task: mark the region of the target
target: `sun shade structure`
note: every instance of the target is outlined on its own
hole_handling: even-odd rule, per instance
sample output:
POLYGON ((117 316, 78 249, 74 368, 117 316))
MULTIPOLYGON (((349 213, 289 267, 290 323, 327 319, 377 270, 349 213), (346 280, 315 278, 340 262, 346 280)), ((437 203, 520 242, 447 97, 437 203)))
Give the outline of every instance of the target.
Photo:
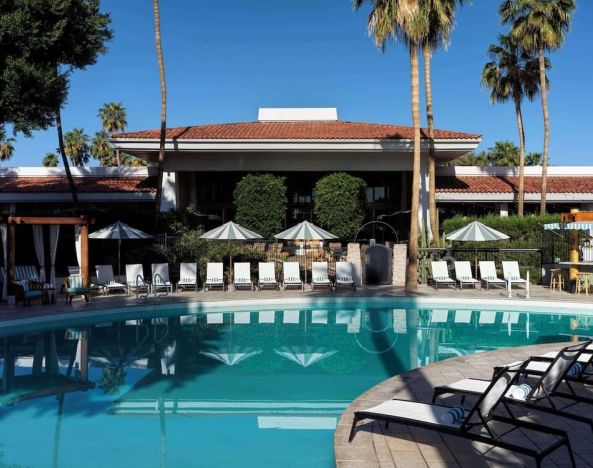
POLYGON ((544 229, 547 230, 593 230, 593 222, 571 222, 569 223, 550 223, 544 224, 544 229))
POLYGON ((201 235, 199 238, 211 240, 245 240, 262 239, 261 235, 239 225, 239 224, 230 221, 201 235))
POLYGON ((121 240, 144 240, 153 238, 154 237, 138 229, 132 227, 120 221, 114 223, 90 234, 88 237, 92 239, 107 240, 118 240, 118 276, 121 276, 121 240))
POLYGON ((297 225, 290 228, 274 236, 276 239, 291 240, 327 240, 339 238, 339 237, 307 221, 303 221, 297 225))
POLYGON ((288 359, 298 364, 303 367, 308 367, 316 363, 337 353, 337 351, 324 348, 319 348, 310 346, 298 347, 291 347, 285 346, 274 350, 275 353, 288 359))
POLYGON ((485 225, 477 221, 475 221, 445 236, 447 240, 458 241, 472 241, 477 242, 505 240, 510 238, 509 236, 485 225))

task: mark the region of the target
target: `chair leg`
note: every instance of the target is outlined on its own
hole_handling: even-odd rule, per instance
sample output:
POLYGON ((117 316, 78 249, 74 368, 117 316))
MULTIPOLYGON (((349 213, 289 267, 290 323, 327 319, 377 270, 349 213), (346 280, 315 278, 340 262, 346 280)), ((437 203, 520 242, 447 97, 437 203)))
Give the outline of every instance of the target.
POLYGON ((350 442, 353 440, 356 430, 356 426, 359 420, 359 418, 355 416, 352 423, 351 430, 350 432, 348 441, 350 442))

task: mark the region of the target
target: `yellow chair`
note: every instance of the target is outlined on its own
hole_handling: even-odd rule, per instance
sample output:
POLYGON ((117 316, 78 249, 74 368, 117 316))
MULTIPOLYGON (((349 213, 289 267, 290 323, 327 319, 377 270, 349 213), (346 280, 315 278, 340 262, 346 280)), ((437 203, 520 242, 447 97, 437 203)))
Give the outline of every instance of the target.
POLYGON ((589 295, 589 289, 590 285, 589 278, 589 273, 584 273, 581 272, 577 273, 575 294, 582 294, 589 295))
POLYGON ((554 290, 561 291, 563 290, 565 286, 564 273, 562 269, 558 268, 559 269, 550 269, 550 290, 554 290))

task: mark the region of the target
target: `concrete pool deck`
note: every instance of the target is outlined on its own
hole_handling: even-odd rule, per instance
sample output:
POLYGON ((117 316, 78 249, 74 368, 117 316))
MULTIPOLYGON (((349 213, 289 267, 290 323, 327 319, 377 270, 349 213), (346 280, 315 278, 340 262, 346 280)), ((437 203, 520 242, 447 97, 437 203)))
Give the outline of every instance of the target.
MULTIPOLYGON (((559 349, 564 345, 556 343, 492 351, 450 359, 411 371, 391 378, 372 388, 356 399, 341 417, 334 438, 334 449, 337 468, 440 467, 465 467, 469 468, 493 466, 535 466, 532 460, 505 450, 451 436, 398 424, 390 424, 388 429, 381 423, 362 420, 358 424, 359 428, 353 441, 348 444, 348 438, 354 411, 371 407, 386 400, 394 398, 431 402, 432 390, 435 386, 454 382, 467 377, 490 379, 494 366, 525 359, 531 356, 559 349)), ((517 410, 517 414, 524 415, 528 419, 542 424, 564 429, 569 433, 578 466, 593 466, 593 434, 588 426, 537 412, 517 410)), ((543 466, 571 466, 566 449, 559 449, 544 460, 543 466)), ((512 436, 519 442, 527 436, 536 444, 545 440, 533 438, 533 433, 518 433, 512 436)), ((578 405, 578 413, 593 417, 592 405, 578 405)), ((459 405, 459 397, 443 398, 443 403, 453 406, 459 405)))

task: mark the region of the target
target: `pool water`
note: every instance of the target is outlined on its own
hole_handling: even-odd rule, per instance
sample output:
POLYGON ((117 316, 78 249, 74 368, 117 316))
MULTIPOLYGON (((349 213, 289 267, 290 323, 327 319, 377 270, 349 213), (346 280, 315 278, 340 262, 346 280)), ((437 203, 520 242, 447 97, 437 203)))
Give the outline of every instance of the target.
POLYGON ((369 388, 395 374, 447 358, 506 347, 549 342, 561 342, 592 335, 593 317, 582 315, 557 315, 543 312, 454 309, 407 309, 400 304, 385 302, 378 308, 359 302, 353 306, 332 305, 251 310, 239 309, 185 315, 164 306, 151 312, 153 318, 133 319, 140 316, 128 311, 117 320, 81 328, 76 322, 65 328, 36 329, 6 338, 1 353, 2 372, 0 466, 61 467, 294 467, 333 467, 333 433, 339 417, 351 401, 369 388), (88 382, 80 368, 88 355, 88 382))

